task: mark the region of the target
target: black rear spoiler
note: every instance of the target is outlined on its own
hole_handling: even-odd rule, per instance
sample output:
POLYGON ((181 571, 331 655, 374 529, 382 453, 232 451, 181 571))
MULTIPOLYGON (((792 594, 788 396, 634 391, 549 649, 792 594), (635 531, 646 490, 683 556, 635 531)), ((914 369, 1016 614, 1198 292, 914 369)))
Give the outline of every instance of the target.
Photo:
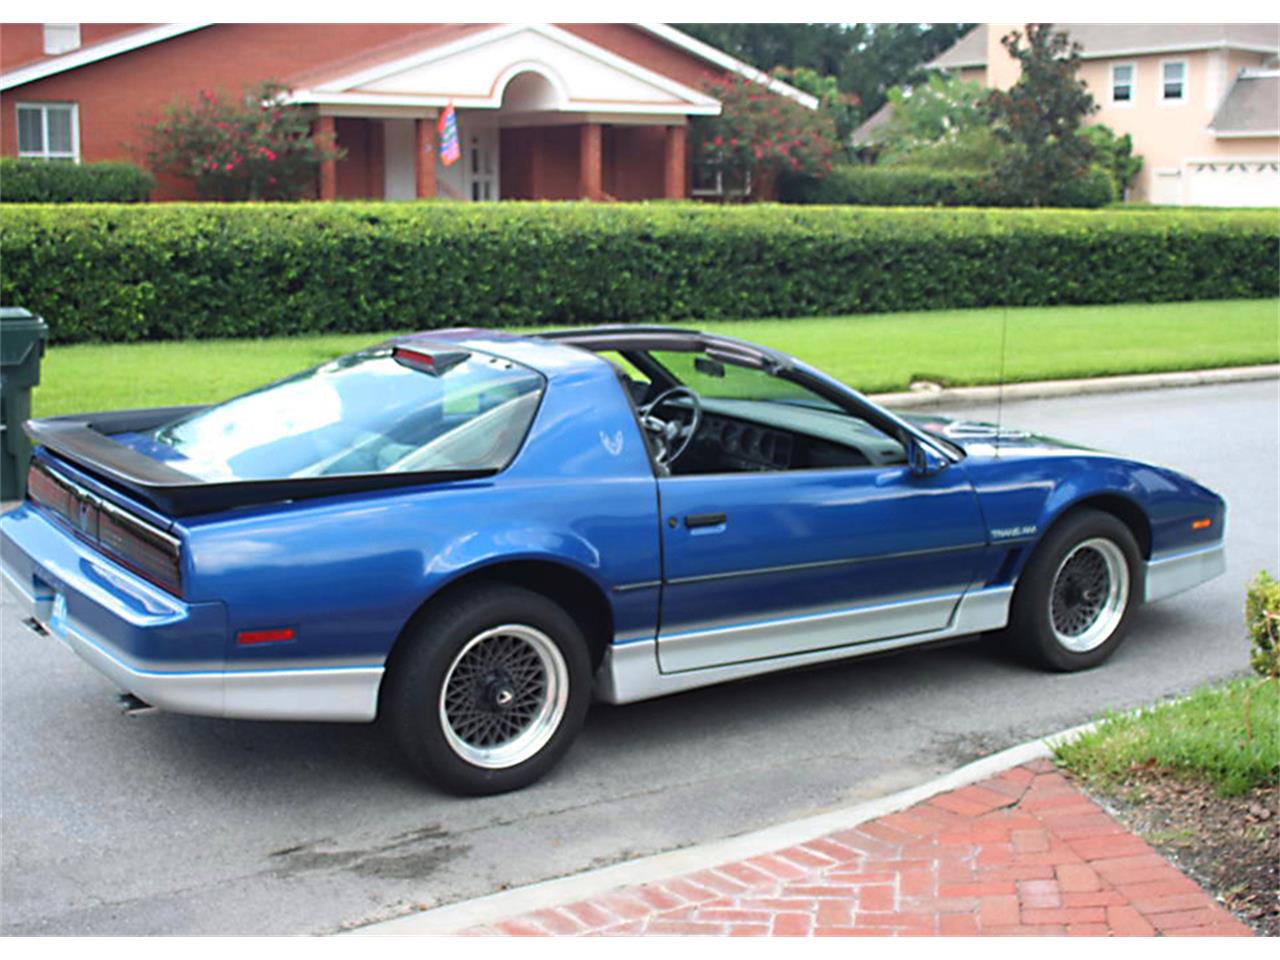
POLYGON ((195 477, 112 440, 110 434, 148 431, 203 409, 203 405, 132 410, 28 420, 23 429, 35 445, 41 445, 101 482, 123 489, 142 502, 170 516, 184 516, 216 512, 236 507, 442 482, 484 478, 498 473, 495 469, 365 474, 256 480, 210 481, 195 477))

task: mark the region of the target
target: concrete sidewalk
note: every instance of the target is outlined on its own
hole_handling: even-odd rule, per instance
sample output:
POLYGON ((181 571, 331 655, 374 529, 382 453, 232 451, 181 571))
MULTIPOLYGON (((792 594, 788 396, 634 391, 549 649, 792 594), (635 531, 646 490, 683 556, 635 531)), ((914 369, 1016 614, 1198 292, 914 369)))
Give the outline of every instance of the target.
POLYGON ((991 403, 1001 400, 1009 402, 1028 399, 1138 391, 1268 380, 1280 377, 1280 363, 1248 366, 1145 374, 1120 375, 1088 378, 1025 382, 973 387, 931 388, 892 393, 873 394, 870 398, 880 404, 897 409, 917 408, 950 404, 966 405, 991 403))
MULTIPOLYGON (((1009 766, 975 783, 934 793, 903 809, 753 855, 751 838, 665 855, 667 867, 683 858, 689 869, 645 882, 617 883, 622 877, 643 878, 643 865, 624 865, 393 920, 356 932, 365 934, 568 935, 860 936, 1055 936, 1250 936, 1254 935, 1194 883, 1075 788, 1043 757, 1009 766), (747 852, 731 860, 715 858, 734 844, 747 852)), ((780 840, 804 826, 797 824, 763 832, 780 840)), ((648 873, 668 873, 660 863, 648 873)))

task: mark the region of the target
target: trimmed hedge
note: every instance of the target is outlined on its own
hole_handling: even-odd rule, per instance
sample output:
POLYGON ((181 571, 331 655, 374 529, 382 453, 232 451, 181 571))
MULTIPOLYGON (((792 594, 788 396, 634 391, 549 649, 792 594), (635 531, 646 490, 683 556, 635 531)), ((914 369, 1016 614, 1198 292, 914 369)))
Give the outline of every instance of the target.
POLYGON ((133 164, 121 162, 77 163, 6 157, 0 159, 0 201, 15 203, 57 203, 90 202, 131 203, 147 201, 155 184, 154 176, 133 164))
MULTIPOLYGON (((1027 205, 989 173, 943 170, 920 167, 846 165, 837 167, 821 179, 794 175, 783 178, 779 185, 781 199, 790 203, 890 206, 947 206, 1014 207, 1027 205)), ((1062 189, 1054 199, 1056 207, 1099 208, 1114 202, 1118 196, 1113 179, 1105 170, 1096 167, 1086 177, 1062 189)))
POLYGON ((300 203, 0 207, 5 253, 0 303, 24 306, 46 317, 54 342, 257 336, 465 325, 494 326, 827 315, 1008 305, 1041 305, 1273 297, 1279 292, 1280 222, 1274 212, 1004 210, 605 204, 300 203))

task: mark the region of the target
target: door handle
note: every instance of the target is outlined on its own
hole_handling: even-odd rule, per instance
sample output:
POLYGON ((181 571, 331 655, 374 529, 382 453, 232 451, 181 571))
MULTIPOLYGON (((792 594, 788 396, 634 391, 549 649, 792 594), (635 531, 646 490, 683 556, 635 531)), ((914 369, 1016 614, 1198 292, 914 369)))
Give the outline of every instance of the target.
POLYGON ((684 522, 686 528, 691 529, 721 525, 726 522, 727 518, 725 513, 722 512, 718 513, 694 514, 685 515, 684 522))

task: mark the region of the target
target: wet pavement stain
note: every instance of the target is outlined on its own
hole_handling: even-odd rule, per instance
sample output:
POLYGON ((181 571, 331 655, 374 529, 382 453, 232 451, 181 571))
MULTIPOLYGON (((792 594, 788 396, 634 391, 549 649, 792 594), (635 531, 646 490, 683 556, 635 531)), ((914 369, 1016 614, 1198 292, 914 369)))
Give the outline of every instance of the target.
POLYGON ((450 835, 436 823, 395 835, 385 843, 362 849, 325 849, 334 843, 330 837, 293 845, 270 852, 267 857, 273 861, 271 872, 284 876, 316 871, 346 868, 360 875, 391 879, 410 879, 432 873, 444 864, 469 852, 470 845, 437 843, 450 835))

